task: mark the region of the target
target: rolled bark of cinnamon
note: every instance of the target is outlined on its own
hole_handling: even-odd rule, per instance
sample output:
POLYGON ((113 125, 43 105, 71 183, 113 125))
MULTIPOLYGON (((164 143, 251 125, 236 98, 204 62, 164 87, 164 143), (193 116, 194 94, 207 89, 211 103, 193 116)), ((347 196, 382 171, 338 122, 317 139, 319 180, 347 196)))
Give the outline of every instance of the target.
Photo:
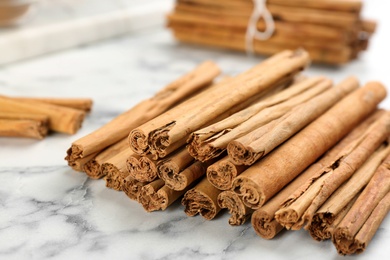
POLYGON ((12 97, 12 99, 19 101, 36 101, 49 104, 61 106, 75 109, 82 110, 86 112, 90 112, 92 107, 93 103, 92 99, 86 98, 43 98, 23 97, 12 97))
POLYGON ((347 182, 335 191, 332 195, 321 207, 314 215, 311 221, 308 229, 310 234, 314 239, 319 241, 331 238, 331 232, 330 230, 333 225, 334 220, 339 214, 360 191, 369 181, 379 166, 390 153, 390 145, 382 145, 358 170, 347 182))
POLYGON ((227 150, 229 156, 234 163, 239 164, 251 165, 261 158, 267 155, 274 149, 321 115, 341 99, 359 87, 356 79, 351 76, 336 86, 326 91, 291 109, 291 111, 287 113, 279 119, 274 121, 275 125, 268 129, 267 125, 254 130, 229 143, 227 150))
MULTIPOLYGON (((390 135, 390 112, 386 112, 374 123, 354 142, 340 153, 337 157, 336 161, 327 167, 325 167, 320 175, 314 177, 310 180, 311 184, 299 197, 295 198, 295 201, 290 200, 275 214, 275 218, 284 226, 289 229, 291 228, 296 230, 301 228, 306 221, 309 224, 304 228, 308 228, 315 213, 319 208, 331 195, 335 191, 353 175, 390 135)), ((360 189, 350 196, 351 200, 360 189)), ((347 185, 351 188, 353 184, 347 185)))
POLYGON ((362 253, 366 248, 374 236, 380 225, 390 210, 390 192, 388 192, 386 196, 380 201, 371 214, 359 231, 355 238, 354 244, 356 245, 356 253, 362 253))
POLYGON ((8 97, 0 96, 0 112, 17 113, 27 113, 45 115, 49 116, 49 128, 52 130, 68 134, 72 134, 76 133, 81 126, 83 120, 85 116, 85 112, 83 111, 65 107, 48 104, 36 101, 18 101, 8 97))
POLYGON ((211 184, 215 186, 218 190, 228 190, 232 188, 232 184, 234 179, 249 167, 245 165, 237 165, 232 162, 229 156, 225 156, 225 157, 209 166, 207 169, 207 178, 211 184))
POLYGON ((174 173, 172 172, 167 174, 166 172, 160 172, 160 178, 164 180, 167 187, 171 189, 179 191, 187 189, 189 187, 196 181, 205 175, 207 168, 213 161, 211 161, 204 163, 196 161, 190 165, 182 171, 174 173))
POLYGON ((227 83, 223 82, 215 86, 208 91, 203 92, 188 101, 181 104, 160 116, 150 121, 146 124, 132 131, 129 136, 131 146, 134 151, 140 151, 142 146, 148 146, 151 152, 160 157, 165 157, 170 146, 183 145, 188 137, 189 133, 200 128, 220 115, 251 97, 260 93, 278 83, 285 78, 289 78, 296 73, 301 70, 308 64, 309 60, 307 53, 303 50, 299 50, 294 52, 287 51, 279 54, 274 57, 269 59, 265 64, 272 64, 267 66, 263 64, 251 70, 248 74, 252 74, 252 78, 245 78, 245 74, 235 77, 227 83), (254 75, 253 71, 259 67, 265 67, 259 73, 254 75), (242 84, 241 88, 237 88, 237 84, 242 84), (215 94, 226 93, 222 96, 215 94), (274 60, 281 61, 275 63, 274 60), (184 115, 182 111, 187 111, 184 115))
POLYGON ((83 158, 79 158, 73 161, 68 163, 68 164, 72 169, 76 171, 83 172, 86 164, 91 160, 97 156, 98 154, 98 152, 91 154, 83 158))
POLYGON ((185 213, 189 216, 194 216, 199 213, 203 217, 208 220, 213 219, 219 213, 221 209, 218 203, 218 196, 221 191, 217 189, 212 185, 208 182, 207 178, 203 178, 195 187, 189 190, 185 193, 183 198, 181 202, 184 207, 185 205, 185 213))
POLYGON ((157 193, 158 190, 164 186, 164 181, 160 179, 158 179, 142 187, 138 198, 139 201, 147 212, 150 212, 155 211, 160 209, 160 204, 159 199, 157 193))
POLYGON ((26 114, 12 113, 0 112, 0 136, 15 137, 25 137, 37 139, 43 139, 47 135, 48 131, 48 123, 49 119, 48 116, 36 114, 26 114))
MULTIPOLYGON (((341 222, 334 231, 332 240, 339 254, 345 255, 348 254, 352 254, 356 252, 358 247, 358 241, 355 241, 355 237, 364 225, 376 207, 380 202, 390 191, 390 169, 389 171, 390 156, 389 155, 378 168, 368 184, 364 189, 352 207, 341 222)), ((378 221, 374 218, 382 219, 382 216, 376 216, 374 215, 370 221, 378 221)), ((373 229, 371 232, 375 232, 373 229)))
POLYGON ((143 186, 145 186, 150 183, 146 182, 141 182, 134 179, 129 176, 128 176, 123 180, 122 185, 122 189, 127 196, 131 199, 134 200, 139 201, 139 195, 143 186))
POLYGON ((173 188, 174 179, 176 179, 180 172, 181 172, 190 165, 191 165, 194 160, 185 147, 182 147, 182 148, 173 154, 172 153, 169 157, 158 163, 157 170, 159 178, 164 180, 166 183, 166 180, 171 180, 173 181, 169 182, 168 187, 173 188))
POLYGON ((386 95, 385 87, 379 83, 372 82, 367 84, 362 88, 352 93, 343 99, 321 116, 262 160, 256 163, 235 179, 233 183, 233 189, 241 197, 246 205, 251 208, 257 209, 270 199, 288 183, 349 132, 368 115, 373 112, 378 104, 386 95), (352 105, 355 109, 349 109, 352 105), (345 116, 341 119, 340 114, 345 116))
POLYGON ((133 154, 126 159, 126 166, 130 176, 134 179, 135 179, 141 182, 150 182, 155 180, 158 176, 157 163, 158 165, 159 161, 152 160, 152 157, 149 155, 142 156, 135 154, 133 154))
POLYGON ((128 145, 127 140, 126 138, 108 147, 97 155, 97 156, 92 159, 85 164, 83 168, 84 171, 87 175, 88 176, 93 179, 99 179, 105 176, 102 170, 101 171, 101 166, 111 158, 115 156, 124 150, 128 149, 128 145))
POLYGON ((205 161, 218 156, 224 152, 229 142, 254 130, 276 119, 281 117, 294 107, 306 101, 331 87, 331 80, 321 80, 317 83, 318 79, 308 79, 302 81, 279 93, 255 104, 244 110, 237 113, 222 121, 195 132, 190 136, 188 149, 191 155, 198 160, 205 161), (293 97, 287 95, 293 92, 297 92, 293 97), (301 87, 304 87, 304 91, 298 92, 301 87), (282 103, 277 101, 283 100, 282 103), (309 85, 311 88, 307 89, 309 85))
POLYGON ((106 186, 115 190, 120 191, 122 190, 122 184, 124 180, 129 174, 127 170, 126 163, 126 159, 134 153, 128 146, 126 149, 120 152, 114 156, 110 158, 104 163, 102 164, 101 169, 103 175, 105 176, 106 186))
POLYGON ((208 85, 220 72, 219 68, 211 60, 203 63, 193 70, 170 84, 160 91, 153 97, 140 103, 134 107, 115 118, 110 122, 102 127, 86 136, 79 139, 74 142, 67 152, 68 155, 66 159, 70 162, 88 155, 102 150, 110 145, 115 143, 126 137, 131 130, 146 122, 174 106, 208 85))
POLYGON ((248 208, 242 201, 237 194, 232 191, 222 191, 218 196, 218 204, 222 209, 224 208, 228 209, 228 210, 231 215, 231 216, 228 221, 229 224, 233 226, 241 225, 245 223, 247 219, 249 219, 253 213, 253 209, 248 208))

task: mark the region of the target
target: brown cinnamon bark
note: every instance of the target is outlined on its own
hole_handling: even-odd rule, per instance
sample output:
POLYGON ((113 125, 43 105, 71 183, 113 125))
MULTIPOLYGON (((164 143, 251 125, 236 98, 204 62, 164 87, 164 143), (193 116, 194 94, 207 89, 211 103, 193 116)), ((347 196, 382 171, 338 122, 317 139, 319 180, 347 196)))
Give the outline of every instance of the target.
POLYGON ((390 153, 390 146, 386 144, 381 146, 353 175, 348 181, 335 191, 332 195, 321 207, 314 215, 308 228, 310 234, 314 239, 319 241, 331 238, 331 233, 329 230, 333 224, 334 220, 339 214, 369 181, 376 170, 383 161, 390 153))
POLYGON ((149 155, 141 156, 136 154, 132 154, 134 155, 128 157, 126 161, 126 166, 130 176, 135 179, 141 182, 150 182, 155 180, 158 176, 157 164, 160 162, 158 161, 153 160, 150 154, 149 155))
POLYGON ((240 164, 251 165, 268 154, 274 149, 306 126, 325 112, 336 103, 350 93, 358 88, 358 83, 357 79, 353 77, 349 77, 336 86, 318 95, 295 107, 291 108, 291 110, 279 119, 274 121, 270 128, 266 125, 250 132, 229 143, 228 148, 228 153, 231 159, 236 164, 240 164))
POLYGON ((129 148, 128 147, 127 139, 125 138, 115 144, 111 145, 101 152, 95 157, 89 161, 84 165, 84 171, 87 175, 88 176, 93 179, 99 179, 105 176, 102 170, 101 171, 101 166, 111 158, 115 156, 119 153, 129 148))
POLYGON ((189 134, 210 122, 215 118, 251 97, 260 93, 270 88, 285 78, 289 78, 296 73, 304 68, 309 61, 307 53, 301 50, 293 52, 283 52, 270 59, 264 64, 257 66, 248 72, 234 78, 227 83, 223 82, 216 85, 208 91, 203 92, 191 99, 179 105, 167 112, 132 131, 129 137, 131 145, 134 151, 142 152, 141 146, 149 147, 151 153, 162 157, 166 156, 170 146, 183 145, 189 134), (254 72, 261 67, 264 67, 257 73, 254 72), (221 97, 220 93, 227 93, 221 97), (238 89, 237 85, 242 85, 238 89), (275 60, 279 61, 274 63, 275 60))
POLYGON ((380 225, 383 220, 386 216, 390 210, 390 193, 386 193, 388 194, 380 201, 355 237, 354 245, 356 243, 356 253, 362 253, 366 248, 374 236, 380 225))
POLYGON ((48 117, 44 115, 32 114, 26 114, 12 113, 0 112, 0 136, 17 137, 26 137, 38 139, 43 139, 47 135, 48 131, 48 117))
POLYGON ((217 202, 218 196, 221 191, 217 189, 212 185, 208 182, 207 178, 203 178, 195 187, 189 190, 185 193, 183 198, 181 202, 185 207, 185 213, 189 216, 194 216, 199 213, 203 217, 208 220, 214 219, 221 209, 217 202))
POLYGON ((141 191, 141 188, 146 185, 150 183, 146 182, 141 182, 134 179, 129 176, 128 176, 123 180, 122 185, 122 189, 124 192, 130 199, 138 201, 139 199, 139 195, 141 191))
POLYGON ((138 104, 134 107, 115 118, 107 124, 92 133, 73 142, 71 148, 66 152, 68 153, 67 160, 72 161, 86 156, 92 153, 99 152, 110 145, 115 143, 126 137, 131 130, 146 122, 174 106, 208 85, 220 72, 219 67, 210 61, 203 63, 190 72, 168 85, 153 97, 138 104))
POLYGON ((23 97, 12 97, 12 99, 19 101, 36 101, 45 103, 55 105, 71 108, 85 111, 86 112, 90 112, 93 103, 92 99, 86 98, 43 98, 23 97))
MULTIPOLYGON (((283 207, 275 214, 275 218, 284 226, 289 229, 291 228, 295 230, 300 229, 306 221, 309 224, 304 228, 308 228, 315 213, 324 202, 345 182, 351 177, 390 135, 390 112, 387 112, 380 117, 378 121, 374 123, 367 129, 363 135, 350 145, 340 152, 335 161, 327 167, 325 167, 320 175, 314 177, 310 180, 311 184, 301 195, 293 200, 289 199, 288 203, 283 204, 283 207)), ((355 178, 352 178, 353 183, 349 184, 349 188, 347 192, 351 193, 345 204, 354 197, 361 187, 353 192, 352 188, 356 186, 355 178)))
POLYGON ((241 111, 236 113, 229 117, 208 127, 199 130, 191 134, 188 149, 191 155, 198 160, 205 161, 218 156, 224 152, 229 142, 282 116, 292 109, 293 107, 306 101, 331 87, 331 80, 316 78, 304 80, 277 94, 255 104, 241 111))
POLYGON ((209 166, 207 169, 207 178, 211 184, 215 186, 218 190, 228 190, 232 188, 232 184, 234 179, 249 167, 245 165, 235 165, 228 156, 226 156, 209 166))
POLYGON ((207 167, 214 161, 211 161, 204 163, 197 161, 193 162, 193 163, 183 170, 178 172, 169 172, 171 173, 164 172, 160 172, 160 178, 164 180, 167 187, 171 189, 179 191, 184 190, 189 187, 197 180, 204 176, 206 173, 207 167))
POLYGON ((139 201, 147 212, 150 212, 155 211, 160 209, 160 205, 159 198, 157 194, 157 191, 164 186, 164 181, 160 179, 158 179, 142 187, 138 198, 139 201))
POLYGON ((83 120, 85 116, 85 112, 83 111, 44 103, 36 101, 18 101, 8 97, 0 96, 0 112, 15 113, 27 113, 45 115, 49 116, 49 128, 52 130, 64 133, 70 134, 74 134, 81 126, 83 120))
POLYGON ((126 149, 120 152, 114 156, 110 158, 104 163, 102 164, 101 169, 102 173, 105 177, 106 182, 106 186, 115 190, 120 191, 122 190, 122 184, 124 180, 129 174, 127 170, 126 163, 126 159, 134 153, 128 146, 126 149))
MULTIPOLYGON (((339 254, 345 255, 346 254, 354 254, 357 250, 358 246, 355 240, 356 235, 370 216, 378 204, 390 191, 390 157, 389 155, 378 168, 368 184, 358 198, 347 214, 335 230, 333 235, 332 240, 339 254)), ((371 222, 376 220, 370 220, 371 222)), ((373 216, 374 219, 377 217, 373 216)), ((379 219, 383 217, 378 217, 379 219)))
POLYGON ((375 110, 377 105, 386 95, 385 87, 379 83, 371 82, 364 87, 352 93, 343 99, 308 126, 302 130, 262 160, 256 163, 235 179, 233 186, 234 191, 240 195, 244 202, 248 207, 256 209, 258 208, 271 198, 295 177, 349 132, 366 117, 375 110), (339 114, 343 115, 342 119, 339 114), (350 109, 353 105, 354 109, 350 109))
POLYGON ((231 216, 228 221, 229 224, 235 226, 245 224, 246 220, 250 218, 253 212, 253 209, 251 209, 244 205, 244 204, 237 194, 232 191, 222 191, 218 196, 218 204, 222 209, 224 208, 228 209, 228 210, 231 215, 231 216))
POLYGON ((174 186, 174 181, 180 173, 190 165, 191 165, 194 160, 188 152, 186 148, 182 147, 177 151, 173 154, 172 154, 167 158, 158 163, 157 170, 159 178, 164 180, 168 186, 172 189, 175 185, 174 186), (167 180, 170 180, 168 185, 167 180))

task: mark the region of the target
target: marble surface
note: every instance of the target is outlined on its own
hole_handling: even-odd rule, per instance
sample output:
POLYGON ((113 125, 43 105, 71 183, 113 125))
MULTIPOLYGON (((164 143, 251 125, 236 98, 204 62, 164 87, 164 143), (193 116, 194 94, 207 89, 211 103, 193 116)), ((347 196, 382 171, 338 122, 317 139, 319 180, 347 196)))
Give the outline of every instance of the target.
MULTIPOLYGON (((141 206, 130 200, 122 193, 107 189, 104 182, 90 180, 84 175, 68 168, 63 158, 71 142, 99 127, 141 100, 150 96, 160 88, 204 60, 209 59, 216 61, 226 74, 236 74, 259 62, 262 58, 249 58, 239 53, 200 48, 179 44, 172 39, 170 33, 161 27, 96 44, 41 57, 0 68, 0 93, 10 95, 74 97, 91 97, 95 102, 93 111, 86 120, 82 129, 74 136, 54 134, 41 141, 0 138, 0 259, 185 259, 310 259, 314 256, 318 259, 345 259, 337 254, 331 242, 314 242, 305 231, 294 231, 284 232, 271 241, 264 240, 257 236, 249 223, 239 227, 232 227, 227 224, 228 216, 226 212, 212 221, 207 221, 199 216, 190 218, 185 215, 180 204, 176 203, 163 212, 145 213, 141 206)), ((367 1, 366 14, 381 20, 381 25, 373 40, 370 51, 354 62, 341 68, 313 65, 306 73, 310 75, 324 74, 338 81, 349 74, 357 75, 361 81, 379 80, 390 86, 390 76, 388 72, 389 38, 386 34, 390 27, 390 21, 385 8, 377 8, 383 1, 367 1)), ((345 258, 364 259, 384 259, 390 257, 390 216, 384 220, 373 240, 364 254, 345 258)), ((390 102, 388 97, 381 106, 390 109, 390 102)))

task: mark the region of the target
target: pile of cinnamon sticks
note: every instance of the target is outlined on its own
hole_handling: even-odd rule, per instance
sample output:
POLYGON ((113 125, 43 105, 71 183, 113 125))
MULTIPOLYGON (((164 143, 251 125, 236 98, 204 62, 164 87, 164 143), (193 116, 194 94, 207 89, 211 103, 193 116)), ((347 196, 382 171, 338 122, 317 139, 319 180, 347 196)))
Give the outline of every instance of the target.
POLYGON ((42 139, 51 131, 55 131, 68 134, 75 134, 81 126, 86 114, 91 110, 93 100, 84 98, 41 98, 19 97, 12 97, 0 96, 0 137, 24 137, 38 139, 42 139))
MULTIPOLYGON (((367 49, 369 41, 376 28, 376 22, 369 20, 361 19, 362 0, 318 0, 314 1, 294 0, 268 0, 265 5, 271 14, 275 23, 275 30, 272 36, 266 40, 253 39, 253 51, 258 54, 271 55, 285 49, 295 49, 301 47, 305 48, 315 62, 334 64, 344 64, 356 58, 360 52, 367 49)), ((168 16, 168 25, 172 30, 175 38, 182 42, 241 51, 246 51, 246 35, 250 18, 254 7, 253 0, 216 0, 212 1, 202 0, 177 0, 174 10, 168 16)), ((265 30, 266 24, 262 18, 257 22, 257 28, 260 32, 265 30)))
POLYGON ((307 229, 312 237, 319 241, 331 238, 340 254, 350 254, 363 251, 389 210, 390 174, 389 164, 390 156, 390 112, 378 110, 377 106, 386 96, 385 86, 378 82, 370 82, 361 88, 355 77, 350 77, 334 86, 331 80, 324 77, 306 77, 299 74, 310 63, 309 54, 303 50, 283 51, 235 77, 217 77, 220 73, 218 66, 210 61, 205 62, 164 88, 153 97, 143 101, 94 132, 74 142, 67 152, 66 160, 73 169, 84 172, 93 179, 105 178, 107 187, 123 192, 130 198, 139 202, 147 212, 165 209, 179 198, 188 217, 199 214, 210 221, 226 207, 231 216, 228 222, 232 225, 240 225, 250 218, 255 231, 264 238, 271 239, 284 229, 307 229))

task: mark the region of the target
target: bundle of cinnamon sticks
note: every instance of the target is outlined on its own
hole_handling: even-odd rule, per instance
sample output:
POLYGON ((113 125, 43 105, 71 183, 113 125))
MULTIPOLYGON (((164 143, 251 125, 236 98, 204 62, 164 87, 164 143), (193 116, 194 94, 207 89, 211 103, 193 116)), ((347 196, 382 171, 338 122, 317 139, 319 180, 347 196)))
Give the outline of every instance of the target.
POLYGON ((93 100, 85 98, 41 98, 0 96, 0 136, 9 137, 24 137, 38 139, 42 139, 51 131, 55 131, 68 134, 75 134, 81 126, 86 114, 91 110, 93 100))
POLYGON ((201 215, 208 220, 213 219, 226 208, 231 215, 229 225, 240 225, 251 218, 254 229, 262 238, 271 239, 284 229, 307 229, 312 237, 317 240, 332 239, 339 253, 348 254, 363 251, 374 235, 389 209, 390 112, 377 109, 378 105, 386 96, 386 88, 380 82, 370 82, 361 87, 356 78, 350 77, 335 85, 326 77, 306 77, 299 74, 311 62, 308 53, 302 49, 295 51, 282 51, 245 72, 233 77, 228 76, 217 78, 220 73, 218 66, 210 61, 205 62, 167 86, 151 98, 143 101, 94 132, 74 142, 67 152, 66 160, 73 169, 84 172, 93 179, 104 178, 107 187, 123 192, 131 199, 138 201, 146 211, 164 210, 180 198, 187 216, 201 215))
MULTIPOLYGON (((361 19, 362 0, 321 0, 313 1, 267 0, 266 6, 273 18, 275 26, 274 32, 270 38, 265 40, 254 39, 250 42, 253 46, 254 53, 265 55, 271 55, 285 49, 294 49, 302 47, 308 51, 313 61, 322 63, 335 64, 344 64, 358 57, 359 53, 367 49, 370 39, 376 28, 376 21, 361 19)), ((168 25, 172 30, 175 38, 182 42, 240 51, 247 51, 246 35, 251 15, 254 10, 254 0, 217 0, 213 1, 199 0, 177 0, 174 10, 168 16, 168 25)), ((258 31, 264 31, 268 25, 261 18, 257 23, 258 31)))

